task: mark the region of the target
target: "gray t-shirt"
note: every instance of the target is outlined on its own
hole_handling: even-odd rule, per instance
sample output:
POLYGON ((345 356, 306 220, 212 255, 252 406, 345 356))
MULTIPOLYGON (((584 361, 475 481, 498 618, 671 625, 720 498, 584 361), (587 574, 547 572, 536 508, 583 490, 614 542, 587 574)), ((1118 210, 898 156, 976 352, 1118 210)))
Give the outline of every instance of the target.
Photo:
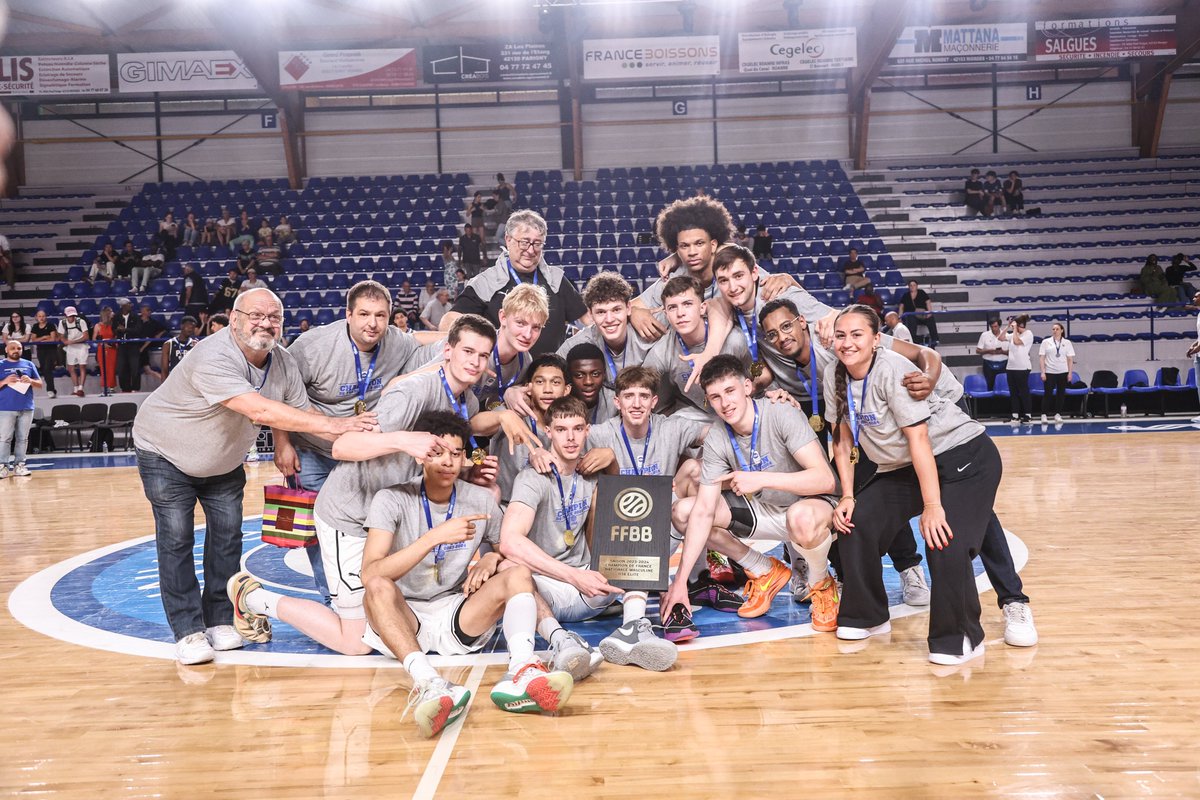
POLYGON ((586 569, 590 563, 590 552, 585 535, 586 521, 597 480, 593 477, 585 477, 577 473, 562 477, 562 486, 571 518, 568 526, 558 488, 558 482, 554 474, 542 475, 529 467, 520 472, 514 482, 510 504, 520 503, 534 509, 534 522, 528 537, 550 556, 569 566, 586 569), (574 536, 569 545, 565 533, 568 529, 574 536), (572 490, 573 483, 575 488, 573 501, 572 490))
MULTIPOLYGON (((678 358, 684 353, 680 337, 670 329, 655 345, 645 359, 644 366, 657 370, 662 377, 659 394, 661 407, 665 409, 677 406, 689 406, 703 411, 706 407, 705 393, 698 379, 685 394, 683 389, 692 371, 691 363, 678 358)), ((751 360, 746 340, 740 330, 735 327, 726 338, 719 353, 734 355, 748 365, 751 360)), ((693 354, 704 350, 704 343, 689 348, 693 354)))
MULTIPOLYGON (((676 257, 674 268, 666 280, 659 278, 642 292, 637 298, 646 308, 651 309, 661 308, 662 304, 662 293, 667 282, 673 278, 683 276, 692 276, 691 272, 683 262, 676 257)), ((708 300, 713 298, 718 292, 715 281, 710 281, 708 285, 704 287, 704 299, 708 300)), ((656 315, 660 320, 665 322, 665 317, 661 311, 656 315)), ((764 270, 762 274, 768 274, 764 270)))
MULTIPOLYGON (((847 391, 853 393, 860 420, 859 444, 870 459, 878 465, 879 472, 892 471, 912 464, 911 453, 903 429, 926 421, 934 456, 964 444, 984 432, 984 427, 972 419, 952 402, 936 392, 924 401, 913 400, 901 382, 904 374, 918 369, 913 363, 892 351, 880 348, 867 379, 866 398, 863 397, 863 381, 847 380, 847 391)), ((824 372, 825 419, 834 425, 837 417, 836 384, 836 364, 829 364, 824 372)))
POLYGON ((592 427, 589 432, 587 449, 609 448, 615 451, 621 475, 674 476, 681 459, 694 442, 702 437, 707 426, 703 423, 678 415, 668 417, 657 414, 651 414, 648 440, 622 436, 623 424, 619 417, 592 427), (634 468, 640 464, 640 471, 634 468), (625 441, 628 437, 628 447, 625 441))
MULTIPOLYGON (((363 525, 369 505, 375 493, 386 487, 417 480, 421 467, 407 454, 395 453, 370 460, 339 462, 330 473, 316 499, 314 512, 325 523, 349 535, 365 536, 363 525)), ((417 418, 427 411, 440 410, 454 410, 445 392, 439 373, 435 371, 408 378, 382 396, 375 410, 381 430, 387 432, 411 430, 417 418)), ((465 396, 469 417, 478 412, 478 405, 472 393, 466 391, 465 396)))
POLYGON ((620 354, 608 351, 602 335, 597 326, 593 324, 584 328, 570 338, 558 349, 557 354, 566 359, 571 349, 579 344, 590 343, 596 346, 605 354, 606 370, 606 384, 610 386, 615 382, 614 366, 617 373, 626 367, 642 364, 654 344, 641 338, 632 327, 627 327, 625 346, 620 354), (608 363, 611 357, 612 363, 608 363))
MULTIPOLYGON (((498 548, 501 522, 501 512, 490 492, 478 486, 459 480, 455 487, 453 518, 479 514, 490 515, 490 519, 474 521, 474 538, 463 542, 435 547, 422 560, 396 582, 405 598, 409 600, 430 601, 461 592, 473 557, 483 542, 498 548)), ((391 531, 394 535, 389 554, 395 553, 413 544, 430 530, 420 494, 420 481, 416 483, 386 488, 376 493, 369 506, 364 527, 391 531)), ((429 502, 430 515, 434 528, 446 521, 449 504, 429 502)))
MULTIPOLYGON (((756 453, 751 450, 752 432, 744 436, 735 435, 741 457, 733 451, 729 436, 730 429, 723 421, 718 421, 705 439, 702 455, 700 484, 713 485, 722 474, 743 469, 743 461, 750 471, 797 472, 803 470, 793 454, 811 442, 816 441, 816 437, 803 412, 790 405, 767 402, 757 402, 760 428, 756 453)), ((761 502, 768 505, 787 506, 797 501, 798 495, 775 489, 764 489, 759 496, 761 502)))
POLYGON ((226 474, 239 467, 247 451, 255 442, 259 429, 249 418, 225 407, 221 403, 237 396, 257 391, 262 396, 303 410, 310 406, 295 359, 285 348, 277 347, 271 351, 266 367, 260 370, 249 363, 234 339, 232 329, 227 328, 201 341, 170 373, 166 381, 143 402, 135 418, 133 433, 135 448, 160 455, 190 477, 209 477, 226 474))
POLYGON ((503 404, 503 399, 501 388, 502 383, 505 391, 516 384, 524 370, 525 366, 531 362, 532 358, 529 354, 520 353, 506 364, 496 365, 495 349, 488 362, 488 369, 499 374, 500 380, 489 372, 485 374, 475 386, 473 392, 481 408, 487 410, 503 404))
MULTIPOLYGON (((501 496, 506 502, 511 495, 514 482, 518 474, 529 466, 530 449, 524 444, 517 444, 513 453, 509 454, 508 439, 501 428, 490 440, 489 451, 499 459, 497 483, 501 491, 501 496)), ((540 425, 530 424, 530 427, 545 447, 549 448, 549 438, 544 427, 540 425)), ((532 423, 531 419, 527 418, 527 423, 532 423)))
MULTIPOLYGON (((312 329, 300 335, 287 349, 296 360, 310 400, 314 407, 329 415, 343 417, 352 416, 359 393, 360 382, 371 372, 364 399, 368 410, 375 409, 383 388, 391 379, 405 372, 409 360, 419 348, 416 338, 410 333, 389 325, 385 334, 376 346, 374 366, 372 371, 372 353, 359 353, 356 365, 355 354, 357 349, 349 336, 348 323, 345 319, 312 329)), ((320 438, 297 433, 293 438, 297 446, 330 456, 332 444, 320 438)))

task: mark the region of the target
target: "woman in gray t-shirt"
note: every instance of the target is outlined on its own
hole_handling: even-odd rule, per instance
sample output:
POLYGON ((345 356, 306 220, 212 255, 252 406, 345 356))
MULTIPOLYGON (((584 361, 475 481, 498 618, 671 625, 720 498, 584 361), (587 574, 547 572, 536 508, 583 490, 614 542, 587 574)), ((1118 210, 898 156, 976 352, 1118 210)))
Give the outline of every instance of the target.
POLYGON ((835 324, 835 350, 839 362, 828 367, 825 378, 826 419, 832 424, 835 460, 843 488, 853 487, 854 461, 860 447, 878 464, 877 476, 856 494, 848 490, 834 512, 844 582, 837 634, 840 639, 861 639, 890 630, 887 594, 883 584, 881 557, 908 519, 919 514, 932 580, 931 614, 928 641, 932 663, 960 664, 983 653, 983 633, 972 562, 984 537, 1002 472, 1000 455, 982 427, 954 405, 933 394, 927 400, 915 401, 902 384, 902 377, 916 368, 906 358, 880 347, 880 320, 871 308, 854 304, 840 313, 835 324))

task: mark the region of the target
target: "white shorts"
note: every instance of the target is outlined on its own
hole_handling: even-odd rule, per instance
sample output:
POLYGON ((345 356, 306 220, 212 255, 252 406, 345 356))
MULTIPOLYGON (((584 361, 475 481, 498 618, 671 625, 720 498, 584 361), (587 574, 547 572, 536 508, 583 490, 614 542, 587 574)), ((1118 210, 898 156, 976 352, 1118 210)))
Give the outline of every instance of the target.
MULTIPOLYGON (((737 495, 729 490, 723 490, 722 497, 729 507, 733 518, 729 531, 738 538, 789 542, 790 538, 787 523, 787 511, 791 504, 784 506, 765 504, 756 497, 749 499, 737 495)), ((838 501, 834 495, 820 495, 809 498, 798 498, 797 502, 806 499, 824 500, 835 508, 838 501)))
POLYGON ((555 618, 562 622, 578 622, 595 617, 620 598, 620 593, 595 597, 586 597, 573 585, 546 576, 534 574, 533 578, 537 590, 550 608, 555 618))
MULTIPOLYGON (((461 640, 455 631, 455 618, 466 599, 460 592, 431 601, 408 600, 407 604, 416 616, 418 625, 417 638, 419 647, 426 653, 435 653, 447 656, 464 655, 478 651, 490 640, 495 630, 495 625, 469 643, 461 640)), ((361 639, 364 643, 386 656, 397 658, 368 623, 361 639)))
POLYGON ((366 540, 365 536, 353 536, 336 529, 322 521, 321 517, 314 515, 315 528, 321 550, 323 567, 335 611, 342 619, 364 619, 363 597, 364 590, 361 578, 362 563, 366 540))
POLYGON ((68 345, 65 347, 66 361, 66 365, 73 366, 86 365, 88 360, 89 352, 89 347, 85 344, 77 344, 75 345, 68 345))

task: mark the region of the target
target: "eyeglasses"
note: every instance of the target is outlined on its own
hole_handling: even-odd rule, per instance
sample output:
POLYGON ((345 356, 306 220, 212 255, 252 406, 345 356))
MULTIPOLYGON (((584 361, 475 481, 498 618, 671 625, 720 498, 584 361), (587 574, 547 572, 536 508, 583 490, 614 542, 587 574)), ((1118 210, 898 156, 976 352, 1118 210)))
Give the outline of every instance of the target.
POLYGON ((245 312, 235 308, 234 310, 248 317, 253 325, 259 325, 268 320, 272 326, 277 326, 282 324, 284 316, 280 313, 274 314, 263 314, 259 312, 245 312))
POLYGON ((511 241, 517 245, 518 249, 525 251, 540 252, 543 248, 544 242, 540 240, 526 239, 512 239, 511 241))
POLYGON ((797 316, 781 324, 777 330, 764 331, 764 337, 766 341, 773 344, 780 338, 780 335, 789 335, 796 329, 796 321, 801 318, 798 314, 797 316))

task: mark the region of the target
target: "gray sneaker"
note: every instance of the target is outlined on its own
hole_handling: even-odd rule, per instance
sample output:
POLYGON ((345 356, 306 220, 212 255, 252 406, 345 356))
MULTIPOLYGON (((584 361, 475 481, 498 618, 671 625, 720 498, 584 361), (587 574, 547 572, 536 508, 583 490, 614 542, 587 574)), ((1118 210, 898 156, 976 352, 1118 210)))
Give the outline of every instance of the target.
POLYGON ((619 665, 635 665, 651 671, 666 671, 677 661, 678 649, 675 644, 654 635, 651 623, 648 619, 642 618, 623 625, 600 642, 599 649, 608 662, 619 665))
POLYGON ((591 675, 604 659, 600 652, 593 648, 577 634, 564 629, 565 636, 556 636, 551 648, 551 657, 552 671, 561 671, 569 673, 574 681, 578 682, 591 675))
POLYGON ((32 474, 25 463, 20 463, 15 466, 15 470, 13 474, 17 477, 30 477, 32 474))
POLYGON ((930 590, 925 578, 924 572, 920 565, 908 568, 900 573, 902 588, 902 601, 909 606, 921 607, 930 605, 930 590))
POLYGON ((794 558, 791 566, 792 574, 789 586, 794 603, 804 603, 809 601, 810 597, 808 574, 808 562, 802 558, 794 558))
POLYGON ((7 465, 2 465, 0 468, 0 480, 4 479, 9 477, 10 473, 9 469, 7 465))

